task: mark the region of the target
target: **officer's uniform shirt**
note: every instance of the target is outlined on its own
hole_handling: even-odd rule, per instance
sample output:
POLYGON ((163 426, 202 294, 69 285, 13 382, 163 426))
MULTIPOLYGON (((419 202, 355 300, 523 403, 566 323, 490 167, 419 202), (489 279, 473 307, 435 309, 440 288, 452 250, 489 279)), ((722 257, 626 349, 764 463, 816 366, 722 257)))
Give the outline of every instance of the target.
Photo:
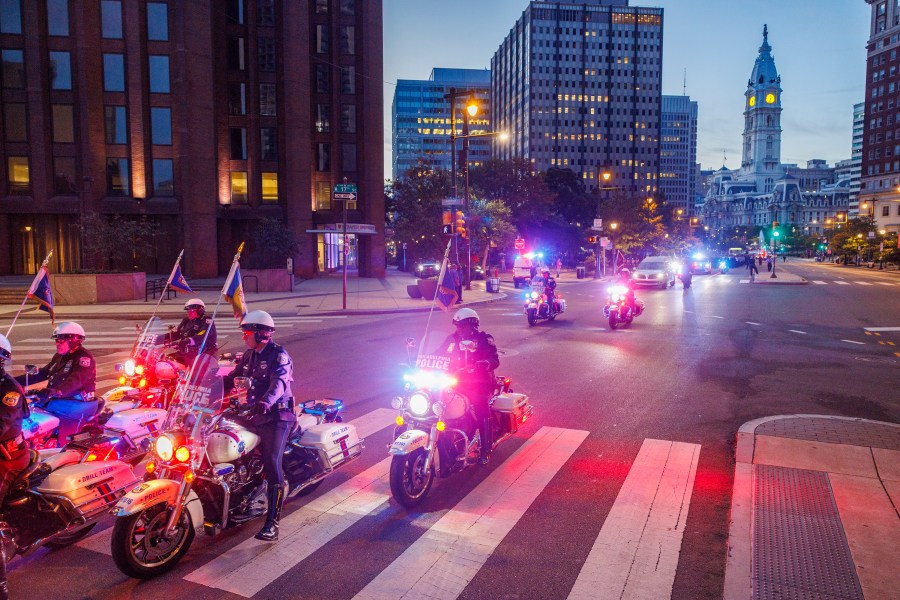
POLYGON ((184 318, 171 335, 170 342, 180 341, 179 347, 182 353, 192 356, 196 356, 208 329, 209 333, 203 353, 215 355, 217 348, 217 339, 216 328, 211 317, 205 314, 197 319, 184 318))
POLYGON ((459 370, 467 364, 476 370, 472 377, 472 382, 481 385, 494 385, 494 378, 493 371, 500 365, 497 348, 493 337, 485 332, 479 330, 470 336, 464 336, 458 331, 450 335, 445 341, 439 353, 450 357, 452 370, 459 370), (467 353, 458 348, 461 341, 471 340, 477 343, 475 352, 467 353), (480 361, 487 361, 487 370, 476 363, 480 361))
MULTIPOLYGON (((287 409, 292 398, 291 384, 293 380, 293 370, 292 361, 287 351, 281 346, 270 340, 260 351, 249 349, 244 352, 235 368, 225 378, 225 387, 226 391, 232 390, 235 377, 248 377, 252 380, 247 399, 249 404, 263 403, 270 409, 276 402, 283 401, 283 408, 287 409)), ((293 417, 293 412, 287 414, 281 410, 281 420, 287 420, 293 417)))
MULTIPOLYGON (((96 389, 96 366, 94 358, 83 346, 79 346, 75 351, 65 354, 56 353, 48 364, 39 370, 38 374, 26 377, 29 385, 47 380, 47 389, 56 390, 63 398, 73 398, 80 394, 84 400, 91 398, 96 389)), ((16 380, 21 386, 25 383, 26 375, 16 376, 16 380)))
POLYGON ((3 374, 0 378, 0 443, 17 438, 22 432, 22 420, 28 416, 27 403, 22 389, 13 377, 3 374))

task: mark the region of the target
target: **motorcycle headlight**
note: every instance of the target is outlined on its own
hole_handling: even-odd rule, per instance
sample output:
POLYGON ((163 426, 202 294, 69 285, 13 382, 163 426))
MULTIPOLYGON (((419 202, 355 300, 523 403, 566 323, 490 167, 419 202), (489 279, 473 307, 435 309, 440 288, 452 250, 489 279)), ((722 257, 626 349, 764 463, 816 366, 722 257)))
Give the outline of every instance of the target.
POLYGON ((531 291, 530 297, 533 299, 537 299, 538 297, 538 293, 533 291, 532 293, 531 291))
POLYGON ((185 446, 179 446, 175 451, 174 455, 177 461, 184 463, 190 459, 190 450, 185 446))
POLYGON ((124 363, 124 372, 126 376, 131 377, 135 375, 136 369, 136 364, 134 360, 130 359, 124 363))
POLYGON ((155 445, 155 452, 159 458, 165 462, 169 461, 173 458, 175 450, 173 441, 168 435, 163 435, 156 440, 155 445))
POLYGON ((408 407, 411 413, 417 416, 424 416, 428 413, 430 406, 430 402, 428 396, 422 393, 416 393, 411 395, 409 399, 408 407))
POLYGON ((444 407, 442 403, 440 402, 435 402, 431 407, 432 412, 437 416, 440 417, 444 411, 444 407))
POLYGON ((402 398, 398 397, 394 397, 391 401, 391 407, 395 410, 400 410, 402 406, 402 398))

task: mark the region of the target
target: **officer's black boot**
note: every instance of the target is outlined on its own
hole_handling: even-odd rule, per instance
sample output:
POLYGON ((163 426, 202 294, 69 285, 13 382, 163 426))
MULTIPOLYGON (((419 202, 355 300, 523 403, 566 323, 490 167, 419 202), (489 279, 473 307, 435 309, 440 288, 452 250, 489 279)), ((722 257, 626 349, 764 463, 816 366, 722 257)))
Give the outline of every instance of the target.
POLYGON ((268 504, 268 511, 266 520, 264 526, 255 537, 260 540, 267 541, 277 541, 280 515, 284 500, 284 486, 270 483, 267 488, 268 504))
POLYGON ((479 428, 479 433, 481 441, 480 465, 488 465, 492 448, 491 429, 491 421, 490 416, 486 418, 482 419, 479 428))

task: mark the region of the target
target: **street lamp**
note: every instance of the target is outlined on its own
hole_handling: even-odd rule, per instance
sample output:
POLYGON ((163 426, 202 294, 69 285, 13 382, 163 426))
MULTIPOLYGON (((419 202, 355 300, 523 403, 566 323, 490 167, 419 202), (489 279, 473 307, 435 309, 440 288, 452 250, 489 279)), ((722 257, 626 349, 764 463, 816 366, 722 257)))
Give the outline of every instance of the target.
MULTIPOLYGON (((617 187, 608 185, 612 178, 612 171, 608 168, 602 168, 598 165, 598 190, 605 190, 605 201, 608 202, 610 191, 617 187)), ((601 251, 603 254, 603 276, 606 276, 606 258, 605 249, 602 248, 601 235, 597 235, 597 244, 595 260, 594 279, 600 279, 600 266, 599 264, 601 251)), ((602 234, 602 225, 598 233, 602 234)))
POLYGON ((777 238, 779 237, 779 233, 776 229, 774 232, 773 230, 772 249, 772 270, 770 278, 777 278, 776 274, 777 256, 777 238))

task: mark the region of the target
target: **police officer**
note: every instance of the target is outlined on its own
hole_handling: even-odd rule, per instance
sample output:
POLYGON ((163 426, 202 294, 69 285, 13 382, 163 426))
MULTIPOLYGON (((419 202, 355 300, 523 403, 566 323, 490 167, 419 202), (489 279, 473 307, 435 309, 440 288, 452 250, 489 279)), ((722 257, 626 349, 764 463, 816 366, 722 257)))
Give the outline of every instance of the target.
POLYGON ((217 351, 217 344, 216 327, 211 317, 205 314, 205 304, 199 297, 187 301, 184 306, 186 316, 168 337, 168 342, 177 344, 179 359, 182 363, 188 365, 192 364, 197 355, 205 336, 206 340, 203 353, 215 356, 217 351))
MULTIPOLYGON (((0 506, 2 506, 9 488, 13 481, 30 464, 29 451, 22 435, 22 420, 28 416, 28 406, 22 389, 15 379, 5 372, 5 363, 11 360, 11 345, 6 337, 0 333, 0 506)), ((0 600, 7 600, 9 596, 6 572, 7 557, 5 551, 5 545, 0 538, 0 600)))
POLYGON ((481 442, 481 452, 480 461, 482 465, 488 464, 492 446, 492 429, 489 402, 493 395, 496 385, 494 371, 499 365, 499 358, 494 339, 491 335, 479 330, 480 321, 477 313, 471 308, 460 308, 453 317, 455 332, 446 339, 437 353, 448 355, 453 369, 459 372, 457 377, 461 391, 469 397, 477 417, 481 442), (461 349, 460 342, 473 341, 477 344, 474 352, 467 352, 461 349))
POLYGON ((60 418, 58 438, 60 445, 64 444, 68 436, 77 433, 81 426, 98 412, 99 401, 94 396, 96 385, 96 366, 94 357, 82 346, 86 336, 84 329, 76 322, 62 322, 55 328, 52 337, 56 345, 56 352, 48 364, 32 376, 21 375, 15 378, 20 385, 25 383, 32 384, 47 381, 47 387, 42 393, 43 399, 40 404, 49 412, 60 418))
POLYGON ((555 289, 557 285, 556 280, 551 277, 549 268, 546 267, 541 270, 543 289, 544 294, 546 295, 548 304, 552 309, 555 295, 555 289))
POLYGON ((234 388, 234 377, 247 377, 252 380, 247 399, 251 407, 251 424, 261 439, 261 451, 263 456, 265 477, 267 481, 268 511, 265 524, 255 538, 265 541, 276 541, 278 537, 278 524, 285 496, 285 480, 282 468, 282 459, 288 436, 296 421, 291 385, 293 380, 291 359, 287 351, 270 339, 275 329, 273 318, 267 313, 259 310, 249 312, 241 322, 243 340, 248 349, 241 357, 237 365, 225 378, 225 392, 234 388))
POLYGON ((631 273, 629 269, 625 268, 622 268, 619 273, 619 284, 624 286, 627 290, 625 295, 627 304, 632 314, 635 314, 636 308, 635 284, 631 277, 631 273))

